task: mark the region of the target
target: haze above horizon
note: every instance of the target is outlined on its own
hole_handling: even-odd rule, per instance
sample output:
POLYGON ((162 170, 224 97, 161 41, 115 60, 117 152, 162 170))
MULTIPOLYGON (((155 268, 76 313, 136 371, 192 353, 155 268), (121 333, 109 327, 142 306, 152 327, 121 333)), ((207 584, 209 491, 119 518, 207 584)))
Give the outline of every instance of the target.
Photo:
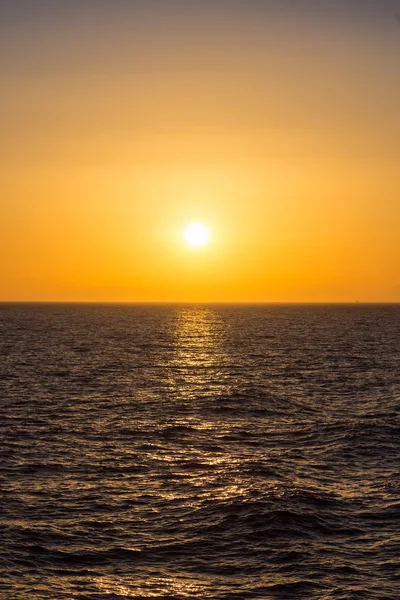
POLYGON ((0 0, 0 60, 3 98, 0 110, 0 147, 2 196, 0 218, 0 301, 199 302, 400 302, 400 182, 398 176, 400 152, 400 30, 396 16, 400 4, 391 0, 320 2, 310 0, 248 1, 119 0, 58 3, 41 0, 0 0), (183 238, 191 223, 203 226, 203 237, 183 238))

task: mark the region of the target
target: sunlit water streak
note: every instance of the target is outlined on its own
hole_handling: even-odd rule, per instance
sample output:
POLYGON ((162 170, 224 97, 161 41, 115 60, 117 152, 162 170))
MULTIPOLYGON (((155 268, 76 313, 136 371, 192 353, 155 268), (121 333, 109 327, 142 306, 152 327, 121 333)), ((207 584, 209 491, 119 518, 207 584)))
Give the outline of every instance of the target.
POLYGON ((183 598, 398 599, 400 585, 399 554, 400 306, 258 306, 12 305, 0 305, 1 393, 0 598, 21 599, 183 598))

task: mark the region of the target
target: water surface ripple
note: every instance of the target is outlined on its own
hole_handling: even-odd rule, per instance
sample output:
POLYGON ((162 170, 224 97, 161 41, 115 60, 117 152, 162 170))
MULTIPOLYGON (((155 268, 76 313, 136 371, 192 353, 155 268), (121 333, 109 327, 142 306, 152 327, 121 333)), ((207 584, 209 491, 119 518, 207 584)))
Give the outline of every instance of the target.
POLYGON ((400 436, 400 305, 231 306, 227 305, 32 305, 4 304, 0 306, 1 471, 0 490, 0 598, 27 599, 188 598, 210 600, 258 598, 399 600, 400 596, 399 542, 400 490, 399 440, 400 436))

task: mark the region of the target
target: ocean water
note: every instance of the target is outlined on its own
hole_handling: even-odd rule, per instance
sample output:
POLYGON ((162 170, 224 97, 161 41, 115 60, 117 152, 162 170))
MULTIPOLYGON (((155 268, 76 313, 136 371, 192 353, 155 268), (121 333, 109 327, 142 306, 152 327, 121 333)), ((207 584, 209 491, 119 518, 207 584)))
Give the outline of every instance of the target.
POLYGON ((400 305, 42 305, 4 304, 0 305, 1 475, 0 508, 0 599, 25 599, 189 598, 214 600, 251 598, 399 600, 400 596, 400 459, 400 305))

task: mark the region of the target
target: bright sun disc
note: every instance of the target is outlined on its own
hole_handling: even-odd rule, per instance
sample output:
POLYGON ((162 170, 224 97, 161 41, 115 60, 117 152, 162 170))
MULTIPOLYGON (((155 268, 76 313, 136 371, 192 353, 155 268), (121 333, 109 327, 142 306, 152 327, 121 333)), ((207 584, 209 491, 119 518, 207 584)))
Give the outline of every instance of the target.
POLYGON ((205 245, 209 242, 210 234, 208 228, 204 225, 200 223, 192 223, 186 227, 184 233, 184 237, 186 241, 190 246, 195 247, 200 247, 205 245))

